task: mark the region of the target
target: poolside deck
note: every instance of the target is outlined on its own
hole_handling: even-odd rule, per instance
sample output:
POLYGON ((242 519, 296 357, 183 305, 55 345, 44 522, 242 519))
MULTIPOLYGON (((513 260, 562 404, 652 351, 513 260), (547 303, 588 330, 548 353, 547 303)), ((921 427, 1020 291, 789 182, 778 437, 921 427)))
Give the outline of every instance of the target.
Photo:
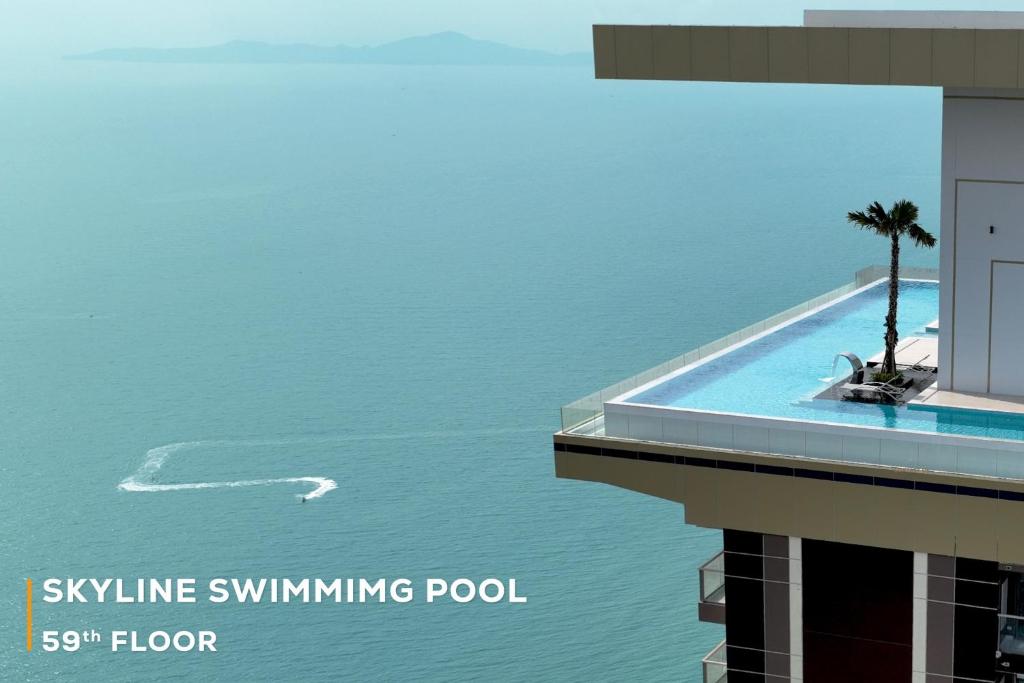
MULTIPOLYGON (((898 342, 896 349, 896 364, 906 366, 917 366, 934 369, 938 367, 938 337, 908 337, 898 342)), ((884 360, 884 351, 871 357, 867 362, 867 366, 880 365, 884 360)))
POLYGON ((1024 414, 1024 397, 1008 396, 939 390, 936 384, 932 384, 907 403, 908 408, 917 409, 956 409, 1014 414, 1024 414))

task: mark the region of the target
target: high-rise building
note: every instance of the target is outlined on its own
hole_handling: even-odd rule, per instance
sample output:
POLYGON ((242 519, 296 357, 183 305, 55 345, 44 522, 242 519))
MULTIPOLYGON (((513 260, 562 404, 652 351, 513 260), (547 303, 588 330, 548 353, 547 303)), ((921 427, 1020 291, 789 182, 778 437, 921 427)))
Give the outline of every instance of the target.
POLYGON ((906 269, 900 273, 898 379, 872 380, 881 359, 889 268, 865 268, 851 284, 563 407, 563 429, 553 437, 558 477, 601 482, 682 503, 687 524, 723 530, 723 550, 701 567, 700 619, 724 623, 726 638, 704 661, 705 681, 840 681, 1024 681, 1024 12, 913 12, 806 11, 803 26, 594 26, 595 69, 597 78, 747 82, 933 86, 943 88, 940 269, 906 269))

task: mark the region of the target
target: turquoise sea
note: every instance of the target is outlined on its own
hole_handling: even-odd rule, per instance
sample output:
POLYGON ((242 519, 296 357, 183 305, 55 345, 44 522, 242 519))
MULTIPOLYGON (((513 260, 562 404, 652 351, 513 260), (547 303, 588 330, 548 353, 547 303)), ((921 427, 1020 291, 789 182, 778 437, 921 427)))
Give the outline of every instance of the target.
MULTIPOLYGON (((848 281, 858 267, 885 261, 886 242, 845 225, 845 211, 906 196, 921 204, 923 224, 937 230, 941 95, 929 90, 594 81, 588 69, 301 66, 130 65, 77 62, 0 75, 0 678, 6 680, 592 680, 699 681, 701 657, 723 637, 722 628, 696 622, 697 567, 721 546, 721 532, 685 526, 680 506, 605 486, 554 479, 551 443, 560 405, 848 281), (35 605, 36 650, 26 654, 24 578, 59 577, 409 577, 515 577, 527 605, 82 605, 35 605), (51 655, 38 647, 41 629, 216 629, 219 653, 115 655, 104 646, 51 655), (165 484, 322 476, 339 484, 322 498, 298 504, 309 483, 137 492, 117 488, 150 458, 170 451, 156 480, 165 484)), ((933 266, 937 254, 906 250, 905 263, 933 266)))

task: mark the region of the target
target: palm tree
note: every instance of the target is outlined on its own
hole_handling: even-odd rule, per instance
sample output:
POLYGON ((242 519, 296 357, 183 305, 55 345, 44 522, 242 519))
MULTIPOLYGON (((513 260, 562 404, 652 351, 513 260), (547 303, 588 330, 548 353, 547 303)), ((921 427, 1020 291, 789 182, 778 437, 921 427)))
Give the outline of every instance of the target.
POLYGON ((906 235, 912 240, 915 246, 934 247, 937 239, 917 223, 919 211, 916 205, 906 199, 895 202, 887 213, 879 202, 872 203, 863 211, 853 211, 848 213, 847 220, 856 226, 876 233, 891 240, 891 249, 888 311, 885 322, 885 352, 880 379, 887 381, 897 375, 895 359, 895 349, 898 341, 897 322, 897 311, 899 268, 900 238, 906 235))

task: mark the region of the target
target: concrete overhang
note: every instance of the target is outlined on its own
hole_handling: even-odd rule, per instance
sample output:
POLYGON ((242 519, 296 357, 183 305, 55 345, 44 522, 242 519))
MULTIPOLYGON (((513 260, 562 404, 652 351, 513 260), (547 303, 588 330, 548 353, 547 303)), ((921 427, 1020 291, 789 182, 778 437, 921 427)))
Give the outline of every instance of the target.
POLYGON ((929 471, 895 468, 622 439, 557 433, 554 437, 556 477, 602 483, 684 504, 686 524, 938 554, 1024 565, 1024 482, 929 471))
POLYGON ((595 76, 604 79, 620 79, 926 86, 965 88, 1024 88, 1024 12, 908 12, 810 11, 805 12, 805 26, 683 26, 595 25, 593 29, 595 76))

